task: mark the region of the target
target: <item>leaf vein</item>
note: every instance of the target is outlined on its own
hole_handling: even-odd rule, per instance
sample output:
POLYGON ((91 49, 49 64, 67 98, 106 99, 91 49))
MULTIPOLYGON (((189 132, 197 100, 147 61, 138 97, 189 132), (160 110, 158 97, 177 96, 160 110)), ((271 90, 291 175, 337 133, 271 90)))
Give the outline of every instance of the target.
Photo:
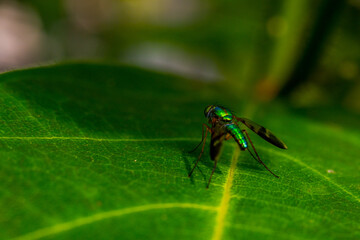
POLYGON ((220 204, 218 208, 218 213, 216 219, 215 227, 214 232, 212 239, 215 240, 219 240, 222 238, 224 227, 226 215, 228 211, 229 206, 229 202, 231 198, 231 194, 230 192, 233 182, 234 178, 234 174, 236 167, 239 155, 239 150, 237 146, 235 146, 235 149, 232 157, 231 166, 229 170, 228 174, 224 187, 224 189, 222 197, 220 204))
POLYGON ((196 138, 169 138, 149 139, 114 139, 110 138, 108 139, 104 138, 86 137, 72 137, 48 136, 30 137, 10 136, 11 137, 4 136, 0 136, 0 140, 23 140, 27 141, 36 140, 65 140, 84 141, 88 141, 109 142, 152 142, 173 141, 197 141, 200 139, 196 138))
POLYGON ((40 229, 34 231, 18 237, 14 238, 14 240, 34 240, 68 231, 78 227, 111 218, 118 217, 129 214, 159 209, 184 208, 190 208, 203 210, 210 211, 216 211, 218 207, 208 205, 189 203, 163 203, 161 204, 150 204, 142 206, 132 207, 104 212, 95 214, 87 217, 81 217, 74 220, 58 224, 53 226, 40 229))
POLYGON ((302 161, 298 159, 287 154, 272 150, 264 147, 259 147, 270 152, 286 158, 310 170, 316 174, 321 177, 334 186, 341 190, 345 193, 349 195, 355 199, 356 201, 360 203, 360 198, 348 190, 346 188, 335 182, 330 178, 322 174, 322 173, 308 165, 302 161))

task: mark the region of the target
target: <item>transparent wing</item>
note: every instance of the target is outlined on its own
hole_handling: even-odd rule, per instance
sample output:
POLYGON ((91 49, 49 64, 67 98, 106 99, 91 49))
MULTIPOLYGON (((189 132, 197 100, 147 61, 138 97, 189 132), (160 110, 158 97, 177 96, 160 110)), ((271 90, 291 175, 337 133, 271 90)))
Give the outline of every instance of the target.
POLYGON ((268 142, 278 147, 283 149, 287 149, 287 147, 285 143, 274 135, 270 130, 250 120, 245 118, 241 118, 237 117, 236 119, 241 122, 258 135, 268 142))

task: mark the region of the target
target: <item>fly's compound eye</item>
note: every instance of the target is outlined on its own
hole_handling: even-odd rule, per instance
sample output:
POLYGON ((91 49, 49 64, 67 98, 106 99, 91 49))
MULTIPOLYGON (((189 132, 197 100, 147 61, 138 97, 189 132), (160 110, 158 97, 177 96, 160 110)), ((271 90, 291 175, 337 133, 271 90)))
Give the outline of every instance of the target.
POLYGON ((210 105, 206 107, 204 111, 205 118, 206 117, 208 117, 209 112, 215 107, 212 105, 210 105))

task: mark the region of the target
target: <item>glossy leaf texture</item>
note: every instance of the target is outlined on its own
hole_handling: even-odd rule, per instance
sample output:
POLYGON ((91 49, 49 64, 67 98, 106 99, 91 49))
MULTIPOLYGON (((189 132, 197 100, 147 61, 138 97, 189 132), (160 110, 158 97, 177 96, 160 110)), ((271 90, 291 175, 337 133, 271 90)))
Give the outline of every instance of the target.
POLYGON ((266 107, 257 107, 251 117, 246 111, 246 101, 238 99, 219 87, 131 67, 83 63, 58 65, 11 72, 0 75, 0 212, 0 239, 7 239, 360 239, 360 201, 359 164, 360 148, 359 129, 338 125, 332 125, 304 117, 287 109, 286 104, 279 103, 266 107), (187 175, 199 153, 188 153, 201 139, 204 106, 215 103, 221 103, 234 109, 238 117, 247 117, 270 129, 289 146, 288 150, 278 149, 254 134, 250 133, 261 157, 271 170, 281 178, 276 179, 246 153, 240 151, 232 141, 227 141, 209 190, 205 188, 214 163, 209 159, 208 143, 202 160, 190 179, 187 175))

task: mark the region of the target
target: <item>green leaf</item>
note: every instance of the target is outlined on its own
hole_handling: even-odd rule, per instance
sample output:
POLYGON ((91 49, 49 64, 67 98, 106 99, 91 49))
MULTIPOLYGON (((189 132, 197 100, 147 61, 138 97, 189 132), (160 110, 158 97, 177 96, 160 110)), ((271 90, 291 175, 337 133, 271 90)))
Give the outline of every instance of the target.
POLYGON ((359 160, 360 142, 358 129, 323 123, 305 118, 289 110, 282 104, 255 108, 238 105, 240 99, 227 93, 223 88, 130 67, 90 64, 68 64, 11 72, 0 75, 0 162, 1 166, 0 209, 0 239, 240 239, 359 239, 360 233, 359 160), (270 129, 287 144, 289 150, 285 151, 272 146, 254 134, 250 133, 261 157, 271 170, 281 178, 276 179, 245 152, 241 152, 232 140, 227 142, 209 189, 205 188, 213 166, 208 153, 208 144, 201 162, 191 178, 186 177, 199 153, 188 153, 201 139, 201 124, 205 122, 203 112, 204 106, 217 102, 232 107, 239 116, 248 117, 270 129), (250 111, 257 113, 249 117, 250 111))

